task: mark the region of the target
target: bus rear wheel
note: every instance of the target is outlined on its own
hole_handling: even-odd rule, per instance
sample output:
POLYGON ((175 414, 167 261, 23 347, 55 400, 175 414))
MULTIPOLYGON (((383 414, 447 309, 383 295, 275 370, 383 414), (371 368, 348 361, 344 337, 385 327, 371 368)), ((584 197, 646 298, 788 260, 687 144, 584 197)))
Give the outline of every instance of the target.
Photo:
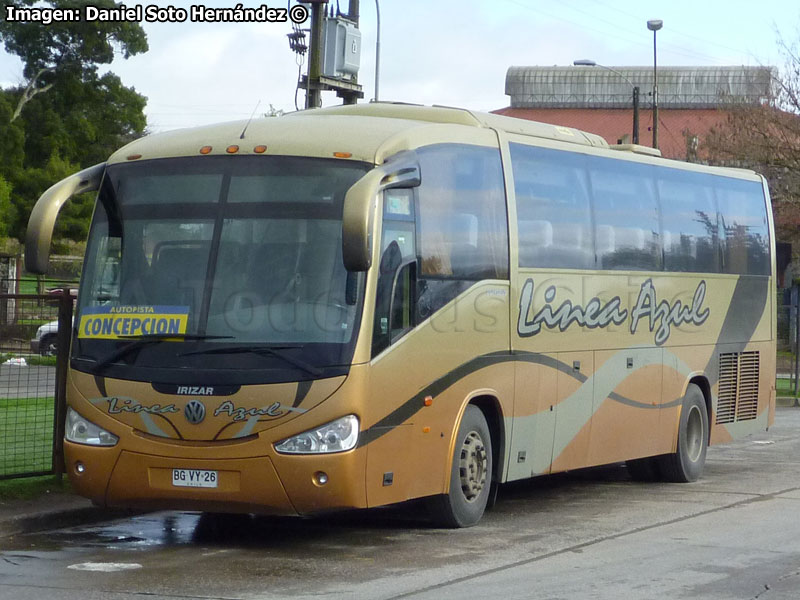
POLYGON ((484 513, 490 493, 493 464, 491 437, 486 420, 482 412, 477 406, 469 405, 466 409, 459 428, 451 464, 450 487, 449 493, 433 498, 430 507, 431 516, 436 524, 449 528, 468 527, 476 524, 484 513))
POLYGON ((698 386, 690 383, 683 399, 678 434, 677 449, 675 453, 659 457, 658 467, 664 480, 675 482, 693 482, 701 477, 704 466, 709 436, 709 422, 704 395, 698 386))

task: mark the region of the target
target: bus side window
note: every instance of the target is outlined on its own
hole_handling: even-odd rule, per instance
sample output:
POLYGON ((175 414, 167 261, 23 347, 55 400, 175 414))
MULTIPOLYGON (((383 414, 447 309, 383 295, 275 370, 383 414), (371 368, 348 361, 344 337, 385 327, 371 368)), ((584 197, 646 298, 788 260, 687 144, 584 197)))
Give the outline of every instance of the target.
POLYGON ((415 324, 413 311, 414 305, 416 273, 416 263, 411 262, 406 264, 398 271, 394 281, 394 288, 392 294, 392 301, 389 313, 389 327, 392 343, 407 332, 415 324))
POLYGON ((416 303, 415 285, 416 279, 416 244, 414 190, 401 188, 385 190, 383 201, 382 249, 376 298, 375 317, 373 328, 373 357, 379 353, 411 328, 415 321, 413 308, 416 303))
POLYGON ((579 155, 511 142, 510 148, 516 200, 520 267, 533 267, 591 269, 595 266, 590 205, 586 182, 584 158, 579 155))
POLYGON ((392 240, 382 254, 379 265, 374 315, 372 343, 372 356, 374 357, 390 345, 393 338, 393 334, 391 322, 392 318, 393 292, 394 282, 402 263, 402 254, 398 242, 392 240))
POLYGON ((653 167, 630 161, 609 159, 591 156, 586 157, 596 225, 597 241, 596 249, 598 268, 617 270, 640 270, 661 271, 662 267, 661 231, 657 198, 653 178, 653 167))
POLYGON ((762 186, 757 182, 729 180, 715 188, 719 215, 720 231, 724 238, 722 243, 723 273, 758 275, 770 275, 769 240, 765 201, 762 186))
POLYGON ((674 272, 700 272, 715 273, 720 272, 720 246, 717 210, 713 190, 715 179, 702 174, 688 173, 675 170, 659 168, 657 172, 657 189, 660 202, 663 231, 663 248, 666 270, 674 272))
POLYGON ((480 279, 508 279, 508 237, 504 182, 499 151, 491 148, 454 144, 441 144, 417 149, 423 183, 417 189, 417 251, 419 259, 419 289, 418 318, 425 319, 480 279))

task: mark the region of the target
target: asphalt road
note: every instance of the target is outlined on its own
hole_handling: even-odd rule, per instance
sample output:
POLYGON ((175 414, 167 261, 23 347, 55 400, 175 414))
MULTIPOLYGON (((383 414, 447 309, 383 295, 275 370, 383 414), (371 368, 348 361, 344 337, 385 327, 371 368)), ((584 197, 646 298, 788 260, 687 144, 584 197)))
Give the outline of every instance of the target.
POLYGON ((154 513, 91 526, 70 528, 0 539, 0 599, 119 600, 170 598, 281 599, 285 598, 420 599, 478 598, 529 599, 726 599, 795 600, 800 592, 800 409, 779 408, 775 425, 770 431, 730 445, 710 448, 705 477, 695 484, 644 484, 631 481, 622 466, 612 466, 503 486, 496 506, 476 527, 465 530, 438 530, 415 518, 420 508, 368 512, 317 519, 217 518, 188 513, 154 513))
POLYGON ((32 366, 0 365, 0 399, 11 398, 53 397, 55 392, 55 366, 32 366))

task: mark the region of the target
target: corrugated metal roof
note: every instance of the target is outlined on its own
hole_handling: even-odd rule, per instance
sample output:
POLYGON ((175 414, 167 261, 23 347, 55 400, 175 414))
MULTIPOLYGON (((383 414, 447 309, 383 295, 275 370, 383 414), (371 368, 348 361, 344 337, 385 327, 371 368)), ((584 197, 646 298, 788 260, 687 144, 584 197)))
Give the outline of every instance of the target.
MULTIPOLYGON (((644 66, 618 66, 610 67, 598 66, 512 66, 507 70, 505 93, 511 96, 511 108, 627 108, 632 106, 632 91, 634 86, 640 87, 640 107, 652 105, 653 68, 644 66)), ((750 103, 760 103, 774 97, 775 67, 728 66, 724 67, 658 67, 659 108, 715 108, 732 99, 750 103)))

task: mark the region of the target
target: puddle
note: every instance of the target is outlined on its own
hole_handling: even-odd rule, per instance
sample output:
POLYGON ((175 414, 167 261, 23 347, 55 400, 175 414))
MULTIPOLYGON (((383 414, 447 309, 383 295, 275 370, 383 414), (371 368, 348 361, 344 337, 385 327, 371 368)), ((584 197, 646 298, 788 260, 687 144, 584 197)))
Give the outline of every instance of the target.
POLYGON ((114 572, 134 570, 142 568, 142 565, 137 563, 126 563, 104 562, 87 562, 67 566, 68 569, 83 571, 100 572, 114 572))

